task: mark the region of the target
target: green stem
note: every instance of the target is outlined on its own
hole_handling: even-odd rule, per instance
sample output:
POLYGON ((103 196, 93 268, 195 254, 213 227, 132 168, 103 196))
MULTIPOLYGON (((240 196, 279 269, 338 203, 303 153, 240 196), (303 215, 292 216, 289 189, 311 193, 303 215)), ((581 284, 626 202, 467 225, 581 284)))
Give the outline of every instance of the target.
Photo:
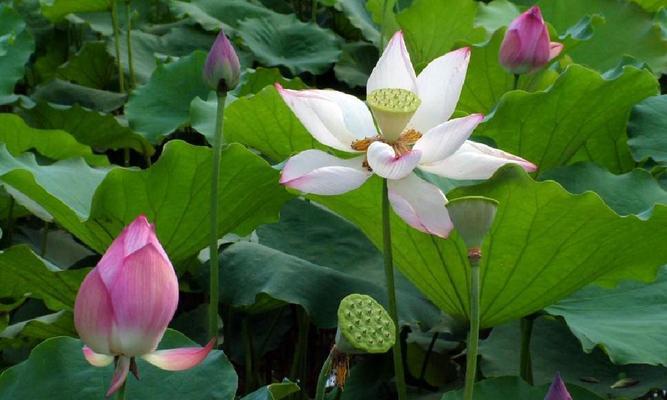
POLYGON ((518 89, 518 85, 520 77, 520 75, 518 74, 514 74, 513 86, 513 90, 517 90, 518 89))
POLYGON ((332 359, 333 349, 328 355, 326 359, 321 368, 318 378, 316 390, 315 400, 324 400, 325 396, 326 383, 330 374, 332 366, 332 359))
POLYGON ((390 207, 388 193, 387 179, 383 179, 382 196, 383 243, 384 265, 388 299, 389 301, 389 313, 395 324, 396 334, 396 342, 393 348, 394 367, 396 379, 396 384, 399 400, 403 400, 407 399, 407 392, 404 373, 397 306, 394 276, 392 248, 390 218, 390 207))
POLYGON ((123 149, 124 161, 124 165, 125 167, 129 167, 130 165, 130 150, 129 148, 125 148, 123 149))
POLYGON ((118 390, 116 396, 116 400, 125 400, 126 398, 126 382, 128 381, 125 381, 118 390))
POLYGON ((218 329, 219 278, 218 245, 218 193, 221 151, 223 134, 223 122, 226 93, 218 93, 218 99, 215 134, 212 146, 212 162, 211 185, 210 212, 210 244, 209 248, 210 254, 210 293, 209 316, 209 337, 216 339, 217 345, 218 329))
POLYGON ((533 326, 533 317, 523 317, 521 320, 521 337, 520 360, 520 375, 528 384, 533 384, 532 365, 530 348, 533 326))
POLYGON ((112 23, 114 38, 115 51, 116 61, 118 66, 119 82, 119 88, 121 93, 125 93, 125 89, 124 76, 123 69, 120 56, 120 32, 118 20, 117 4, 117 0, 111 0, 111 13, 112 23))
POLYGON ((43 257, 45 256, 47 249, 47 245, 49 229, 49 222, 45 221, 44 225, 41 239, 40 256, 43 257))
POLYGON ((477 373, 477 365, 480 319, 479 303, 480 301, 480 276, 479 257, 469 257, 471 265, 471 279, 470 302, 470 329, 468 339, 466 368, 464 396, 464 400, 472 400, 475 381, 477 373))
POLYGON ((130 84, 128 84, 128 89, 137 87, 136 81, 136 77, 134 69, 133 61, 132 46, 131 33, 132 25, 131 21, 132 17, 131 0, 126 0, 126 13, 127 45, 127 51, 129 72, 130 84))

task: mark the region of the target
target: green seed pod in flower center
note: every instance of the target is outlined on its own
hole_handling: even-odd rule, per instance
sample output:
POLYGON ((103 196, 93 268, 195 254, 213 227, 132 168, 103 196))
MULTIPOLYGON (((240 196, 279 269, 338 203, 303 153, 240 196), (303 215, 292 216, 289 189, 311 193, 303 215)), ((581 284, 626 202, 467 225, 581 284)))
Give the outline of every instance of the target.
POLYGON ((366 102, 371 109, 384 138, 388 143, 392 143, 398 139, 409 121, 420 106, 421 101, 417 95, 409 90, 398 88, 385 88, 372 91, 367 97, 366 102))
POLYGON ((368 95, 367 100, 368 105, 375 110, 376 109, 389 112, 406 113, 415 113, 421 103, 421 101, 417 95, 409 90, 397 88, 376 89, 368 95))
POLYGON ((341 301, 338 311, 338 329, 336 337, 336 348, 340 351, 350 354, 361 353, 383 353, 391 349, 395 342, 395 325, 386 310, 376 301, 366 295, 350 294, 341 301))

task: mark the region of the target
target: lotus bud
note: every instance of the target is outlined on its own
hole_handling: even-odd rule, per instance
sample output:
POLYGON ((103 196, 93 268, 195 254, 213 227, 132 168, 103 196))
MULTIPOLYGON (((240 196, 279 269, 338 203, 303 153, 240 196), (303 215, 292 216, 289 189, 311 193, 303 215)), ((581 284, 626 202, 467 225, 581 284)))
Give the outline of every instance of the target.
POLYGON ((74 325, 85 346, 83 350, 84 356, 93 366, 104 367, 116 359, 116 370, 107 397, 124 385, 128 370, 137 375, 135 357, 141 357, 162 369, 173 370, 187 369, 200 363, 212 349, 213 341, 206 348, 189 348, 155 351, 177 309, 179 294, 177 277, 169 259, 157 238, 154 227, 144 216, 139 216, 114 240, 95 268, 86 276, 76 297, 74 309, 74 325))
POLYGON ((548 392, 544 400, 573 400, 567 389, 559 373, 557 373, 553 382, 550 387, 548 392))
POLYGON ((539 7, 534 6, 513 20, 509 26, 500 48, 499 59, 501 65, 511 73, 518 75, 535 71, 543 67, 551 60, 560 54, 563 48, 562 43, 550 42, 550 37, 539 7))
POLYGON ((237 55, 232 45, 222 30, 221 30, 211 48, 208 54, 203 71, 203 77, 207 84, 214 90, 225 93, 238 85, 240 77, 240 63, 237 55))
POLYGON ((479 249, 484 239, 488 233, 495 217, 498 202, 488 198, 476 196, 469 197, 463 197, 450 201, 447 205, 448 212, 455 228, 469 249, 479 249))

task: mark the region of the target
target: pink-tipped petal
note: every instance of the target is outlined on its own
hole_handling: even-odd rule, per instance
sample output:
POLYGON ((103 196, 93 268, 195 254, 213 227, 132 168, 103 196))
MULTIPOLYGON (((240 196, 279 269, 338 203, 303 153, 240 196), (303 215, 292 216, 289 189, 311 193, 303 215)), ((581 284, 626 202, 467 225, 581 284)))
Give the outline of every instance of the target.
POLYGON ((421 151, 422 156, 419 164, 426 164, 440 161, 452 155, 459 149, 472 133, 475 128, 480 124, 485 117, 481 114, 473 114, 468 116, 447 121, 427 131, 416 143, 413 149, 421 151))
POLYGON ((550 42, 549 56, 549 60, 551 60, 557 57, 562 51, 564 47, 564 45, 560 43, 556 42, 550 42))
POLYGON ((109 397, 115 393, 126 381, 130 365, 130 358, 124 356, 120 356, 113 375, 111 385, 106 393, 106 397, 109 397))
POLYGON ((391 179, 400 179, 404 178, 410 174, 418 164, 421 158, 421 152, 418 150, 414 150, 402 155, 398 156, 392 146, 382 142, 374 142, 369 147, 367 153, 367 160, 370 167, 374 173, 384 178, 391 179))
POLYGON ((104 367, 109 365, 114 361, 114 357, 110 355, 104 354, 95 353, 92 349, 85 345, 82 349, 83 354, 86 360, 92 365, 96 367, 104 367))
POLYGON ((104 354, 110 354, 110 340, 114 318, 113 309, 111 299, 107 289, 99 273, 98 268, 95 268, 86 276, 80 287, 75 301, 74 310, 74 323, 77 331, 82 341, 94 352, 104 354))
POLYGON ((319 150, 306 150, 289 159, 285 165, 281 174, 280 183, 288 187, 307 193, 322 195, 333 195, 345 193, 359 187, 372 175, 362 164, 364 160, 364 156, 351 159, 341 159, 319 150))
POLYGON ((96 268, 99 272, 107 288, 112 286, 122 265, 124 259, 133 253, 150 243, 167 259, 167 256, 159 242, 155 232, 155 228, 143 214, 136 218, 127 226, 123 230, 114 240, 105 253, 96 268))
POLYGON ((421 132, 425 132, 434 127, 448 120, 453 113, 458 102, 465 78, 470 58, 470 48, 462 48, 446 54, 430 62, 417 77, 417 93, 422 103, 408 125, 421 132))
POLYGON ((164 370, 173 371, 180 371, 189 369, 203 362, 214 346, 215 340, 213 339, 204 347, 190 347, 156 351, 142 356, 143 359, 155 366, 164 370))
POLYGON ((411 63, 410 57, 405 44, 402 32, 395 32, 373 70, 367 82, 367 95, 375 90, 385 88, 400 88, 416 92, 417 85, 415 73, 414 69, 411 63))
POLYGON ((534 164, 524 159, 503 151, 483 144, 470 141, 466 141, 459 150, 449 157, 439 162, 419 166, 422 170, 442 176, 454 179, 467 180, 486 179, 490 177, 501 167, 510 163, 517 164, 528 172, 534 172, 537 168, 534 164))
POLYGON ((370 112, 364 102, 350 95, 332 90, 292 90, 279 88, 278 90, 285 102, 312 136, 322 144, 347 152, 355 152, 351 147, 352 142, 358 139, 375 136, 377 132, 370 112))
POLYGON ((444 194, 435 186, 423 180, 413 173, 400 180, 392 180, 388 182, 389 197, 393 210, 408 224, 414 228, 423 232, 446 238, 454 227, 446 208, 447 201, 444 194))
POLYGON ((559 373, 557 373, 553 382, 550 387, 548 392, 544 400, 572 400, 572 398, 566 387, 566 386, 559 373))
POLYGON ((110 290, 110 295, 113 300, 115 322, 111 346, 112 353, 130 356, 136 356, 145 354, 155 350, 175 312, 178 302, 179 293, 177 277, 171 264, 153 244, 149 243, 141 249, 133 253, 125 259, 122 269, 110 290))

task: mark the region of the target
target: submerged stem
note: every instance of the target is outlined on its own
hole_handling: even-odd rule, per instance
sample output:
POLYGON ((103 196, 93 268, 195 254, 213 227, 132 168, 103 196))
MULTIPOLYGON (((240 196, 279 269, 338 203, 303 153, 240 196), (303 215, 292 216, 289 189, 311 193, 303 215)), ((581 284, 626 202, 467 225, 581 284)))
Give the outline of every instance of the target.
POLYGON ((384 265, 387 290, 387 294, 389 302, 389 313, 395 325, 396 333, 396 342, 393 347, 394 371, 395 369, 396 384, 399 400, 403 400, 407 399, 407 392, 405 380, 402 356, 400 334, 397 306, 394 276, 392 247, 390 219, 390 207, 388 193, 387 179, 383 179, 382 200, 383 241, 384 265))
POLYGON ((532 364, 530 348, 533 326, 533 318, 529 316, 521 318, 521 337, 520 360, 520 375, 523 380, 530 384, 533 384, 532 364))
POLYGON ((480 282, 479 251, 469 253, 469 258, 471 266, 471 280, 470 303, 470 327, 468 339, 468 343, 466 365, 464 400, 472 400, 475 381, 477 373, 477 363, 480 321, 480 313, 479 309, 480 295, 480 282))
POLYGON ((112 23, 114 38, 115 51, 116 61, 118 67, 119 83, 119 88, 121 93, 125 93, 125 88, 123 68, 122 66, 120 50, 120 32, 118 20, 117 1, 119 0, 111 0, 111 13, 112 23))
POLYGON ((218 192, 220 168, 221 149, 222 145, 224 108, 226 99, 226 93, 218 93, 218 100, 216 122, 216 126, 212 148, 212 163, 211 186, 210 211, 210 243, 209 247, 210 257, 210 292, 209 315, 209 336, 215 339, 217 345, 218 330, 219 279, 218 242, 218 192))

